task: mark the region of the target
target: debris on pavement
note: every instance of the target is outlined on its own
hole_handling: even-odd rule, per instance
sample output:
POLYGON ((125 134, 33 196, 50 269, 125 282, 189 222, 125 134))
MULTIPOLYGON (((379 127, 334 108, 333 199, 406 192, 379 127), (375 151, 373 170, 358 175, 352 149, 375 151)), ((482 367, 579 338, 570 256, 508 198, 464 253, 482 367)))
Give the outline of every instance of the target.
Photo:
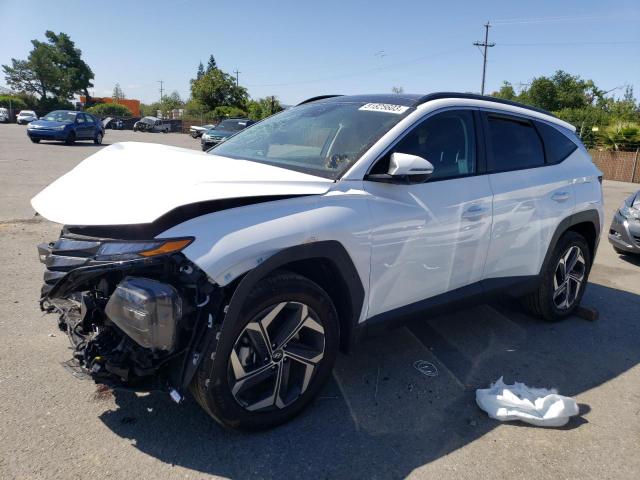
POLYGON ((558 427, 566 425, 570 417, 578 415, 579 411, 576 401, 572 398, 559 395, 555 389, 549 389, 529 387, 522 383, 516 382, 512 385, 506 385, 501 377, 487 389, 477 389, 476 394, 476 402, 481 409, 488 413, 489 417, 501 421, 519 420, 536 426, 549 427, 558 427))
POLYGON ((424 375, 429 377, 433 377, 438 376, 438 370, 436 366, 432 363, 428 362, 424 360, 417 360, 413 365, 418 371, 424 375))
POLYGON ((586 320, 591 321, 595 321, 599 319, 599 312, 596 308, 586 307, 579 305, 575 311, 576 315, 586 320))

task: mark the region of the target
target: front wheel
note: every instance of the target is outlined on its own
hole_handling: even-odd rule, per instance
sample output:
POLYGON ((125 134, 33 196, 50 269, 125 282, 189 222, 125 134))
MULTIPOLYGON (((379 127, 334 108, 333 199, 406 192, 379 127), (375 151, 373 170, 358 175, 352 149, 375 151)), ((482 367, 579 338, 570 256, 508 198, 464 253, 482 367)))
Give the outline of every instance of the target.
POLYGON ((290 272, 279 271, 260 281, 243 304, 242 310, 233 325, 224 322, 216 351, 205 352, 203 361, 191 385, 193 395, 206 412, 226 427, 245 430, 269 428, 283 423, 293 418, 314 398, 328 379, 337 355, 339 341, 338 318, 332 301, 322 288, 307 278, 290 272))
POLYGON ((553 252, 551 259, 541 277, 541 282, 537 290, 523 298, 524 304, 533 314, 551 322, 559 321, 571 315, 579 305, 585 290, 592 261, 589 247, 584 237, 576 232, 568 231, 560 238, 553 252))
POLYGON ((190 133, 191 137, 195 139, 198 138, 198 133, 194 131, 190 133))
POLYGON ((68 135, 66 139, 65 138, 65 143, 68 145, 75 143, 76 137, 75 132, 71 131, 68 135))

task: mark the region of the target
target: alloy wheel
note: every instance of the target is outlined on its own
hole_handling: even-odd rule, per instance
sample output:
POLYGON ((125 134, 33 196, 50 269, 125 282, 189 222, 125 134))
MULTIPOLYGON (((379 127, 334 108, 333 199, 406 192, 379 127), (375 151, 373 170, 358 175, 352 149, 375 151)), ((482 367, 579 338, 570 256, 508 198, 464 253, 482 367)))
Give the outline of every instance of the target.
POLYGON ((304 303, 290 301, 276 304, 262 311, 247 324, 239 335, 230 354, 228 365, 228 376, 231 392, 237 402, 248 411, 268 411, 282 409, 294 403, 308 388, 324 356, 325 344, 325 334, 324 329, 315 312, 304 303))
POLYGON ((566 310, 570 308, 575 304, 585 277, 586 269, 586 264, 582 250, 578 245, 571 245, 560 258, 555 270, 553 280, 553 301, 556 307, 561 310, 566 310))

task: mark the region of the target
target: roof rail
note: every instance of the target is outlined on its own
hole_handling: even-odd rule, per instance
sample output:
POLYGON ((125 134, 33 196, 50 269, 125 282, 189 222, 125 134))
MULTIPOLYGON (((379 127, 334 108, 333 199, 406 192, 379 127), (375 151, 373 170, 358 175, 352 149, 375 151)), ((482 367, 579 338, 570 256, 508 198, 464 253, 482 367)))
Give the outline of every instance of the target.
POLYGON ((313 102, 319 100, 336 97, 342 96, 344 95, 338 94, 335 94, 331 95, 323 95, 312 97, 303 101, 296 105, 297 106, 313 102))
POLYGON ((450 92, 438 92, 425 95, 416 101, 415 106, 434 100, 449 98, 455 98, 481 100, 518 107, 542 113, 550 116, 556 118, 552 113, 546 110, 536 107, 509 100, 488 96, 468 93, 450 92))

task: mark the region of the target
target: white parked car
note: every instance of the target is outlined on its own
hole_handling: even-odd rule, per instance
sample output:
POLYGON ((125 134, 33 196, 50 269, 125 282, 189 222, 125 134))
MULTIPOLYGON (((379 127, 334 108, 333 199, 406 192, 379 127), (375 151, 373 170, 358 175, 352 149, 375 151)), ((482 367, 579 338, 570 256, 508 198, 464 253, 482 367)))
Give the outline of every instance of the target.
POLYGON ((206 124, 208 125, 199 126, 195 125, 190 127, 190 135, 194 138, 198 138, 200 137, 208 130, 215 128, 216 125, 212 124, 206 124))
POLYGON ((3 123, 8 123, 10 119, 9 113, 8 109, 4 107, 0 107, 0 122, 3 123))
POLYGON ((543 111, 502 100, 466 94, 445 93, 426 95, 374 95, 317 97, 246 128, 206 153, 155 144, 125 143, 105 147, 39 193, 31 202, 37 213, 64 226, 60 238, 38 248, 46 267, 41 302, 43 310, 59 313, 59 323, 75 345, 74 359, 100 383, 144 389, 165 388, 178 403, 190 389, 198 403, 213 417, 230 428, 248 429, 275 426, 297 415, 325 385, 339 350, 346 352, 365 335, 409 318, 503 295, 520 296, 533 313, 551 322, 570 316, 581 301, 598 244, 603 217, 600 171, 595 167, 572 126, 543 111))
POLYGON ((38 118, 35 112, 31 110, 21 110, 16 116, 16 120, 18 124, 27 124, 33 121, 38 120, 38 118))

